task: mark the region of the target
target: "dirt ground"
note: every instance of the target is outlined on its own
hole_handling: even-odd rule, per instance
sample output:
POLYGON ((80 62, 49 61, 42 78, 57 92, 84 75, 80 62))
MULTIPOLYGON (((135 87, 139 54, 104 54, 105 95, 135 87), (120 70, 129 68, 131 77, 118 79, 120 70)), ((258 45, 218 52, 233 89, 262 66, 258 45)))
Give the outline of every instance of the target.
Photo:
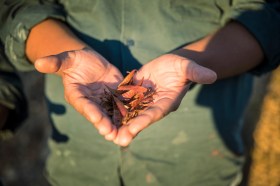
POLYGON ((280 82, 280 66, 272 74, 268 81, 268 85, 265 92, 264 98, 255 105, 260 104, 260 110, 255 112, 260 113, 258 122, 257 123, 255 131, 253 134, 254 145, 252 151, 252 162, 250 167, 249 182, 249 186, 280 186, 280 82))

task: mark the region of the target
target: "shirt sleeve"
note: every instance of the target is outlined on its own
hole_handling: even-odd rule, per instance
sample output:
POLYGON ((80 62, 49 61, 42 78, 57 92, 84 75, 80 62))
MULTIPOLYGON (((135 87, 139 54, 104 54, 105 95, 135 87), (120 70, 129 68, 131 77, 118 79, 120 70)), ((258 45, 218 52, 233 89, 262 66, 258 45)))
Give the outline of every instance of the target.
POLYGON ((242 2, 235 5, 233 11, 231 19, 236 21, 243 25, 249 32, 253 35, 260 45, 264 53, 265 57, 264 61, 258 66, 251 70, 250 72, 256 75, 260 75, 264 73, 268 72, 278 67, 280 63, 280 5, 279 1, 273 1, 266 3, 262 3, 259 1, 255 1, 251 3, 246 3, 242 2))
POLYGON ((4 47, 5 54, 11 63, 18 69, 22 71, 26 71, 34 69, 33 65, 29 62, 25 54, 25 46, 27 38, 31 28, 42 21, 48 18, 52 18, 59 19, 64 21, 65 19, 63 8, 60 4, 57 4, 51 1, 47 1, 25 0, 26 1, 18 0, 10 1, 0 1, 0 35, 1 43, 4 47))

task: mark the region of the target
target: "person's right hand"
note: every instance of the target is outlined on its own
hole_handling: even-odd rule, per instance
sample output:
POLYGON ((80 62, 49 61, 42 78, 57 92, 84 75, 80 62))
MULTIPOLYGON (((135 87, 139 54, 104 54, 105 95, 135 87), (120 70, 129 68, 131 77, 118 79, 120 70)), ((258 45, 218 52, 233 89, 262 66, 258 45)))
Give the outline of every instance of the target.
POLYGON ((109 140, 113 140, 117 134, 117 129, 113 124, 109 117, 103 112, 98 103, 98 98, 103 95, 106 85, 110 87, 115 88, 122 81, 123 77, 119 70, 100 55, 91 49, 86 48, 81 50, 71 51, 67 51, 59 54, 41 58, 35 61, 35 67, 39 72, 46 73, 55 73, 61 76, 63 81, 65 95, 65 99, 81 114, 91 122, 96 127, 100 134, 104 135, 109 140))

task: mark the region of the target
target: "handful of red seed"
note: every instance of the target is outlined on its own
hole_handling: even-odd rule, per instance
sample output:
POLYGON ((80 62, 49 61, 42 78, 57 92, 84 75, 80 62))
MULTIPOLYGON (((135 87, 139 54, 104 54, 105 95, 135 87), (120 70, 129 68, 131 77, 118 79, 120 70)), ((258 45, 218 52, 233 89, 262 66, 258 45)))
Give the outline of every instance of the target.
POLYGON ((156 92, 150 87, 146 87, 142 86, 144 78, 137 84, 133 82, 133 78, 137 70, 132 70, 124 79, 118 86, 117 89, 113 89, 107 86, 107 90, 104 88, 104 97, 101 97, 101 105, 105 110, 107 112, 108 116, 112 118, 113 123, 119 128, 121 125, 125 125, 131 119, 137 116, 140 112, 144 110, 153 103, 153 96, 156 92))

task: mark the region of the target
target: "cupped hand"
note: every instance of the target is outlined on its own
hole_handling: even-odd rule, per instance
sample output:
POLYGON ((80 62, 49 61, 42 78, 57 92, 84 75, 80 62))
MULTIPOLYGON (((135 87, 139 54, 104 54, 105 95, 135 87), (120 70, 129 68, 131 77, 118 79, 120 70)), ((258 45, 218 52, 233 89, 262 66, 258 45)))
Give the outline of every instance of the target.
POLYGON ((156 93, 154 97, 154 104, 140 114, 125 125, 124 125, 119 129, 118 134, 114 142, 121 146, 127 146, 133 139, 138 133, 153 123, 159 120, 171 112, 176 110, 179 106, 189 87, 190 82, 194 82, 204 84, 209 84, 214 82, 217 78, 217 76, 215 72, 207 68, 201 66, 191 60, 182 57, 174 54, 165 54, 144 65, 136 74, 136 79, 140 80, 143 76, 145 80, 142 85, 148 87, 152 87, 155 89, 156 93))
POLYGON ((119 70, 111 64, 104 58, 93 50, 87 48, 80 50, 63 52, 57 55, 49 56, 35 60, 35 68, 42 73, 55 73, 61 76, 63 81, 65 95, 65 99, 80 113, 92 123, 93 123, 101 135, 108 136, 105 138, 113 140, 117 134, 117 130, 108 117, 102 110, 98 103, 99 98, 104 93, 105 85, 112 87, 116 86, 122 81, 123 77, 119 70))

